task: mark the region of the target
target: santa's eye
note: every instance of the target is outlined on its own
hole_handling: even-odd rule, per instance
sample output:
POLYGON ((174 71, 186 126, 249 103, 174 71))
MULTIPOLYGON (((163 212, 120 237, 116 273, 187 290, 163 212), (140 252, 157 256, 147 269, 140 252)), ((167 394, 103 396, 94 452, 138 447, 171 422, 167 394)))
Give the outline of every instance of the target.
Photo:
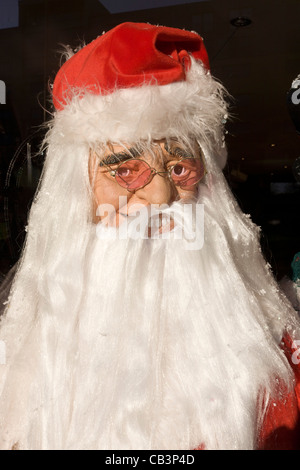
POLYGON ((182 163, 178 163, 180 164, 175 165, 172 170, 172 173, 177 176, 184 176, 188 170, 187 169, 182 163))

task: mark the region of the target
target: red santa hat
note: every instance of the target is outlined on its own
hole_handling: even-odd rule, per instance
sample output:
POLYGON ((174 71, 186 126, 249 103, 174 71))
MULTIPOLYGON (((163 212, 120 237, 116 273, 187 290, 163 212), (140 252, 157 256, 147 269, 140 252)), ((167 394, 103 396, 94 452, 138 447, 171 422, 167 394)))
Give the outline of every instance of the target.
POLYGON ((59 71, 54 82, 53 93, 53 99, 56 109, 62 109, 67 103, 69 93, 76 89, 84 89, 95 95, 105 95, 113 92, 117 89, 137 87, 144 84, 152 84, 163 85, 186 80, 186 71, 190 66, 190 53, 196 60, 201 60, 207 69, 209 68, 208 56, 201 37, 195 33, 174 28, 138 23, 123 23, 99 37, 82 49, 67 62, 59 71))
POLYGON ((202 39, 197 33, 168 27, 139 23, 124 23, 103 34, 68 59, 58 72, 53 85, 53 102, 56 110, 52 137, 61 143, 88 143, 93 146, 99 142, 131 142, 143 139, 149 140, 177 136, 179 132, 185 135, 191 134, 209 143, 213 140, 220 144, 220 131, 226 110, 222 87, 210 75, 208 56, 202 39))

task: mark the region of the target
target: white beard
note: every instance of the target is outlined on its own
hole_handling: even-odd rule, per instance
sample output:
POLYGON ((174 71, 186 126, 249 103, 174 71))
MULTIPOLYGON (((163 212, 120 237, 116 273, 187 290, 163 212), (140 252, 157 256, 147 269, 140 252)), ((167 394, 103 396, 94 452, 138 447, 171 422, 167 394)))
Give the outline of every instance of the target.
POLYGON ((289 387, 292 383, 287 363, 279 350, 281 336, 287 326, 286 313, 289 309, 267 269, 258 249, 256 237, 247 228, 247 216, 243 222, 245 230, 240 229, 232 236, 230 225, 221 227, 214 204, 205 198, 205 241, 201 250, 186 250, 185 240, 154 240, 150 239, 102 240, 96 236, 96 227, 92 226, 86 240, 84 256, 78 250, 78 258, 65 256, 34 282, 38 287, 31 290, 28 279, 34 277, 30 268, 22 267, 10 303, 10 310, 25 312, 23 321, 12 321, 8 314, 1 330, 1 338, 7 345, 7 365, 3 366, 2 393, 0 405, 1 427, 0 448, 10 448, 17 442, 20 449, 194 449, 203 444, 207 449, 255 449, 263 414, 262 401, 276 394, 277 378, 281 377, 289 387))

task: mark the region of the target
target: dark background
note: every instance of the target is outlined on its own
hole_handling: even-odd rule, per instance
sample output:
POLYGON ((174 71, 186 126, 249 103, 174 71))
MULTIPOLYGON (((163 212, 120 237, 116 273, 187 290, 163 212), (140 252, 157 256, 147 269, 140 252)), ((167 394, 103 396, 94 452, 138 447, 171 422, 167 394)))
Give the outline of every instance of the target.
POLYGON ((52 109, 49 86, 60 66, 60 52, 64 43, 76 48, 83 40, 87 43, 123 21, 140 21, 197 31, 203 36, 210 58, 212 74, 221 80, 234 98, 231 110, 234 118, 227 126, 227 141, 229 157, 225 173, 229 183, 241 206, 262 229, 262 245, 264 253, 278 279, 290 272, 290 264, 295 253, 300 250, 300 188, 292 168, 300 154, 300 138, 287 108, 287 95, 293 81, 300 72, 300 0, 211 0, 198 2, 127 0, 21 0, 16 7, 18 15, 13 15, 12 4, 17 4, 16 0, 0 0, 0 79, 6 84, 6 103, 0 105, 0 276, 5 274, 19 257, 24 238, 27 215, 42 167, 43 157, 38 151, 43 132, 39 126, 47 120, 52 109), (240 27, 233 25, 231 20, 244 16, 252 21, 248 26, 240 27))

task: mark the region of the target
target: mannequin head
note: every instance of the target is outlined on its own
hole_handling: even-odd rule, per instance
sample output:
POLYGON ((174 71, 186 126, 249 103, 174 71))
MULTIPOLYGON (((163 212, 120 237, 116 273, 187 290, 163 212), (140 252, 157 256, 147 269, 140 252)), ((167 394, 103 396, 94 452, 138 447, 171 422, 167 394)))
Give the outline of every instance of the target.
POLYGON ((109 144, 102 151, 101 158, 97 151, 91 154, 89 165, 89 173, 91 185, 93 192, 93 222, 101 221, 101 215, 97 215, 97 208, 101 205, 112 205, 116 213, 118 226, 122 218, 128 216, 133 205, 148 206, 152 204, 159 205, 169 205, 176 201, 183 200, 191 200, 197 198, 198 184, 205 176, 205 168, 200 149, 196 144, 188 148, 173 139, 168 144, 166 140, 156 141, 147 146, 137 146, 125 144, 109 144), (126 207, 120 207, 120 201, 124 201, 126 197, 126 207), (132 182, 132 178, 137 178, 137 183, 132 182))

